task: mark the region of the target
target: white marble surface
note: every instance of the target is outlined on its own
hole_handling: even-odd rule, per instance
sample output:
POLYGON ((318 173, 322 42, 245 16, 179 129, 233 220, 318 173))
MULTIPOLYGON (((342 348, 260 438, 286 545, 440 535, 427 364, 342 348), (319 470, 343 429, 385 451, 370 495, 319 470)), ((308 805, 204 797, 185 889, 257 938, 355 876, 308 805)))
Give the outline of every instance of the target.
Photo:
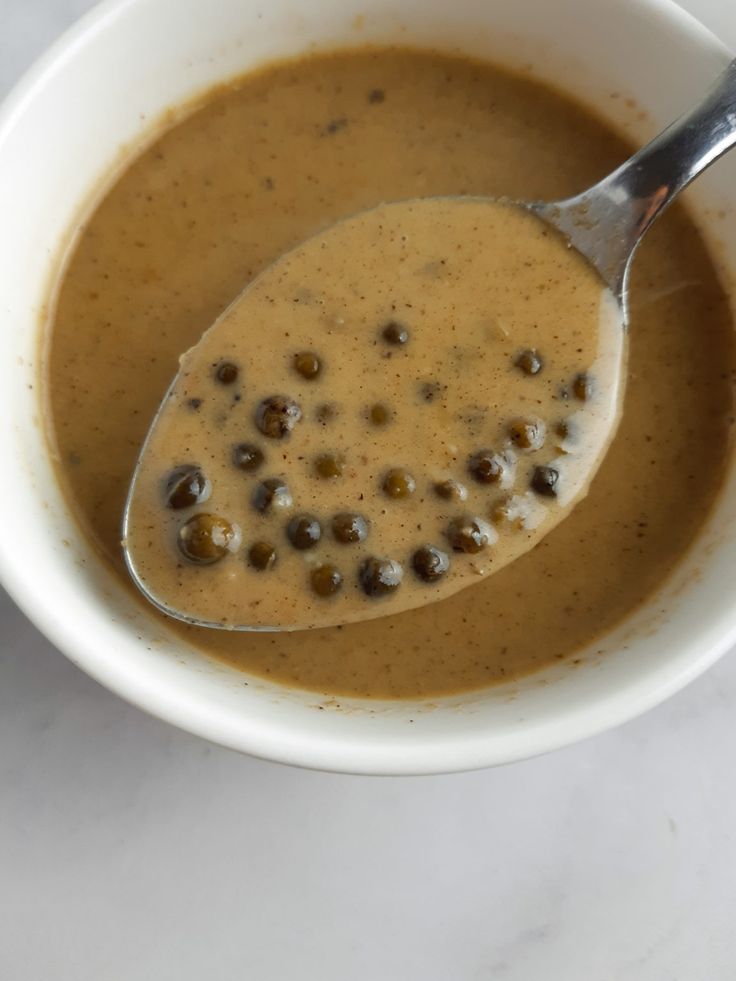
MULTIPOLYGON (((619 730, 549 757, 497 770, 449 777, 405 779, 355 778, 298 771, 237 756, 153 720, 108 693, 73 667, 0 595, 0 981, 456 981, 732 981, 736 976, 736 783, 733 772, 736 731, 736 657, 730 656, 670 703, 619 730)), ((0 0, 0 94, 55 35, 90 5, 88 0, 0 0)), ((688 6, 736 48, 736 7, 732 0, 689 0, 688 6)))

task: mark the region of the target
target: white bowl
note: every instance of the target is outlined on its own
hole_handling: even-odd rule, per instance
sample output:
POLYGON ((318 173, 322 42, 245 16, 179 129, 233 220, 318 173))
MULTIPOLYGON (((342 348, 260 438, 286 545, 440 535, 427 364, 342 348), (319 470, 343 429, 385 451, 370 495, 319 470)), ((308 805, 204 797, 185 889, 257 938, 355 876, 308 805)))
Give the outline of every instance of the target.
MULTIPOLYGON (((3 478, 0 484, 0 574, 4 585, 32 620, 68 657, 106 686, 155 715, 229 747, 274 760, 339 771, 404 774, 460 770, 511 761, 553 749, 625 721, 677 691, 723 654, 736 640, 736 603, 732 587, 736 556, 734 476, 703 533, 683 564, 648 604, 606 637, 607 655, 599 659, 589 650, 575 671, 562 664, 515 684, 431 702, 367 702, 350 698, 330 699, 253 680, 186 647, 134 602, 96 556, 70 514, 57 486, 42 430, 38 380, 39 326, 59 253, 91 190, 118 160, 121 146, 136 142, 162 110, 266 60, 321 47, 389 40, 461 50, 510 67, 533 64, 533 74, 571 91, 641 141, 695 100, 728 60, 728 53, 710 33, 668 0, 278 0, 108 0, 63 37, 18 86, 0 111, 0 444, 3 448, 3 478), (645 122, 609 92, 635 96, 648 115, 645 122)), ((736 224, 717 215, 733 215, 736 200, 736 159, 725 159, 690 191, 727 278, 736 272, 736 224)))

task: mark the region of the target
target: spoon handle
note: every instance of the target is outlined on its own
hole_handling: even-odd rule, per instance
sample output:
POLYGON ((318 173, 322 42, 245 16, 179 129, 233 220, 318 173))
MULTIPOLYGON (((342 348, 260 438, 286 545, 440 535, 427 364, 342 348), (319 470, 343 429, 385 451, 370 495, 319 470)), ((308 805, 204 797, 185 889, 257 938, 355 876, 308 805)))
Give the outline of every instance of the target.
POLYGON ((535 206, 534 210, 565 233, 575 247, 595 265, 626 311, 626 289, 630 260, 640 240, 654 221, 689 183, 736 143, 736 58, 716 80, 699 104, 676 120, 650 142, 600 182, 578 196, 557 203, 535 206))

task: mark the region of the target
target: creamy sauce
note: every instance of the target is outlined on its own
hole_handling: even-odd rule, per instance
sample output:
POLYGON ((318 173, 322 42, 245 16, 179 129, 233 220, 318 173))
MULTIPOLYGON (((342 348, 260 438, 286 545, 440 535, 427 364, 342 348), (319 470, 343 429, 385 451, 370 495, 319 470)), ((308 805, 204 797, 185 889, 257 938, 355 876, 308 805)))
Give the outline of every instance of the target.
MULTIPOLYGON (((631 150, 579 107, 530 82, 466 60, 402 51, 378 51, 319 57, 273 67, 217 93, 132 162, 83 228, 61 286, 51 337, 47 384, 60 478, 86 530, 123 582, 129 582, 120 551, 120 522, 127 490, 144 435, 177 368, 178 358, 240 293, 246 282, 294 245, 337 220, 389 200, 449 194, 553 200, 588 186, 627 156, 631 150)), ((616 624, 662 582, 696 534, 721 483, 730 447, 733 368, 732 323, 713 265, 694 227, 680 208, 674 208, 650 234, 636 258, 631 292, 630 369, 620 429, 586 498, 537 548, 481 583, 422 609, 338 628, 283 634, 234 634, 185 627, 161 616, 161 627, 248 672, 326 692, 396 697, 461 691, 527 673, 574 652, 616 624)))
POLYGON ((432 198, 381 206, 331 227, 288 254, 257 279, 187 354, 150 436, 136 476, 125 530, 131 566, 159 607, 218 626, 291 629, 348 623, 408 610, 449 596, 520 557, 558 524, 586 491, 618 423, 625 333, 616 301, 587 262, 545 223, 520 207, 472 198, 432 198))

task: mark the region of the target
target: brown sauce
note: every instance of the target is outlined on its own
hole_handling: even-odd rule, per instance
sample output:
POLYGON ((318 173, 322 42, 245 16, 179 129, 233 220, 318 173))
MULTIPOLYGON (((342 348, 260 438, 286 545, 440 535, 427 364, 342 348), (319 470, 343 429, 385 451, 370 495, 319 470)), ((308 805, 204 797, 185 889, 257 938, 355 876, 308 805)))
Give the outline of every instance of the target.
MULTIPOLYGON (((624 158, 630 149, 596 119, 549 90, 478 63, 412 51, 388 50, 321 56, 266 69, 214 94, 131 163, 84 226, 60 288, 47 368, 50 426, 58 449, 60 479, 85 528, 121 578, 126 577, 120 551, 120 522, 127 488, 143 437, 184 351, 194 343, 251 278, 290 247, 337 220, 387 200, 436 195, 470 194, 527 199, 559 199, 592 183, 624 158)), ((586 499, 531 552, 481 583, 426 608, 344 627, 274 635, 228 634, 165 623, 203 651, 259 675, 328 692, 395 697, 457 692, 528 673, 578 650, 633 610, 666 576, 695 536, 721 483, 730 442, 733 342, 728 306, 707 251, 686 214, 677 207, 655 228, 637 256, 633 279, 628 383, 621 428, 586 499)))

